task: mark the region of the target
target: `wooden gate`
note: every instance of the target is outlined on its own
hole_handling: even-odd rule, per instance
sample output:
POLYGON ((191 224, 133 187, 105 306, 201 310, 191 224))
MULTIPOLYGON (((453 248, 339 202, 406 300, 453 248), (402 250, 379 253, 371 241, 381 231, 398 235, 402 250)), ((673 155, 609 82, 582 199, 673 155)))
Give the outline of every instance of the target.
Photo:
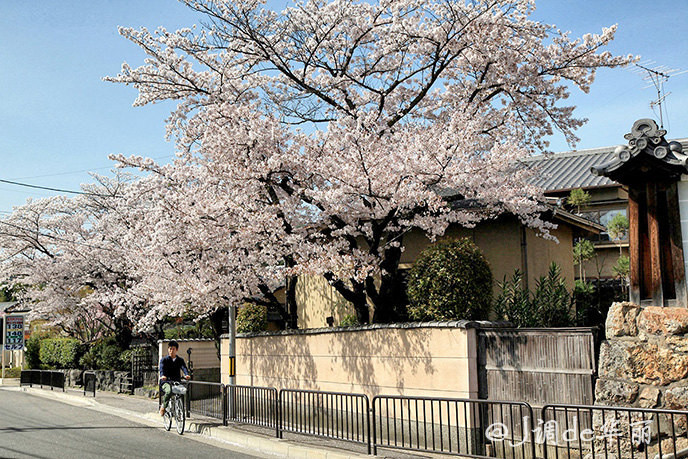
POLYGON ((587 328, 539 329, 496 329, 481 329, 477 331, 478 354, 479 397, 489 400, 524 401, 536 408, 548 403, 594 404, 594 381, 596 373, 594 329, 587 328))

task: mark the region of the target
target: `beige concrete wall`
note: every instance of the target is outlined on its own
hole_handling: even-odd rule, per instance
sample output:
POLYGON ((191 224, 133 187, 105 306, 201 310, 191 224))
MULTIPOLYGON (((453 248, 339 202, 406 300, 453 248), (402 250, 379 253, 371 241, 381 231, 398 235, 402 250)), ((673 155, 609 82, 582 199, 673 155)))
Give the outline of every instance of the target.
MULTIPOLYGON (((194 369, 203 369, 216 368, 220 367, 220 360, 218 359, 217 352, 214 340, 177 340, 179 344, 179 349, 178 354, 188 363, 188 358, 187 349, 192 348, 191 359, 194 369)), ((160 358, 169 354, 167 350, 169 340, 162 340, 158 342, 159 346, 158 352, 160 358)))
MULTIPOLYGON (((439 328, 365 328, 358 330, 329 329, 289 334, 276 334, 237 338, 237 384, 274 387, 278 389, 303 389, 366 394, 370 397, 381 394, 390 395, 410 395, 440 397, 477 398, 478 390, 475 330, 451 327, 439 328)), ((228 339, 223 339, 221 344, 222 364, 222 383, 228 383, 228 339)))

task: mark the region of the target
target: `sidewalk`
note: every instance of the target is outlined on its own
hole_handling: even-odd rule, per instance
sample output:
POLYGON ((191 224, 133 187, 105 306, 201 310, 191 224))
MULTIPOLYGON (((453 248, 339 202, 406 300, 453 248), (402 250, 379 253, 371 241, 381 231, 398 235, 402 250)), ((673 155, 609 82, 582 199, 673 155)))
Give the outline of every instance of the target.
MULTIPOLYGON (((225 444, 227 448, 237 450, 249 454, 259 454, 276 457, 339 459, 368 458, 375 457, 367 455, 365 445, 358 445, 314 437, 300 436, 285 434, 285 439, 275 438, 274 432, 242 425, 223 426, 219 420, 192 415, 186 422, 186 432, 214 439, 225 444)), ((0 389, 7 390, 21 390, 34 395, 47 397, 63 402, 93 409, 149 425, 162 427, 161 419, 158 413, 158 401, 140 396, 119 394, 105 391, 97 392, 95 398, 91 395, 84 396, 83 391, 69 388, 65 391, 25 387, 17 387, 6 379, 0 389)), ((433 456, 398 452, 378 451, 378 457, 395 458, 425 458, 433 456)))

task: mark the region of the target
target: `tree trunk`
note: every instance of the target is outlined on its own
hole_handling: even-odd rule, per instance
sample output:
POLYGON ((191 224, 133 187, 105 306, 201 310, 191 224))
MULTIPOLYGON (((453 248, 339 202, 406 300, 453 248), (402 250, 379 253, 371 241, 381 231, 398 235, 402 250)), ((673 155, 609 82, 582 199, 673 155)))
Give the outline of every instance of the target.
POLYGON ((121 316, 114 319, 115 333, 115 339, 118 346, 122 349, 129 349, 133 336, 132 331, 133 327, 131 322, 124 316, 121 316))
POLYGON ((225 306, 217 308, 213 313, 210 314, 209 319, 212 330, 218 358, 221 358, 220 351, 220 339, 221 335, 225 332, 224 322, 227 321, 228 323, 228 317, 229 307, 225 306))
MULTIPOLYGON (((402 251, 399 247, 390 247, 385 250, 381 266, 383 273, 380 279, 380 287, 376 289, 375 282, 369 278, 366 282, 366 292, 374 304, 373 323, 383 323, 402 322, 407 320, 407 309, 406 307, 408 302, 402 273, 399 269, 399 265, 402 251)), ((391 235, 389 239, 397 240, 402 235, 391 235)))
POLYGON ((298 308, 296 300, 296 287, 298 280, 297 276, 291 276, 286 279, 286 303, 285 308, 287 312, 286 329, 298 329, 298 308))

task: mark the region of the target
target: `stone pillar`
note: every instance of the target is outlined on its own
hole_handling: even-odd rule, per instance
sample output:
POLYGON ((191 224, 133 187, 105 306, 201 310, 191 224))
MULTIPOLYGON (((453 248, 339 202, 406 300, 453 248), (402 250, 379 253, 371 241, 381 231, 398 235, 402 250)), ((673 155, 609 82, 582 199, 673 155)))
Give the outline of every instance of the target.
POLYGON ((595 390, 595 403, 601 405, 627 406, 632 407, 677 409, 684 410, 688 408, 688 309, 684 308, 646 307, 642 308, 632 303, 616 303, 610 308, 606 324, 606 340, 602 344, 600 352, 598 378, 595 390))

